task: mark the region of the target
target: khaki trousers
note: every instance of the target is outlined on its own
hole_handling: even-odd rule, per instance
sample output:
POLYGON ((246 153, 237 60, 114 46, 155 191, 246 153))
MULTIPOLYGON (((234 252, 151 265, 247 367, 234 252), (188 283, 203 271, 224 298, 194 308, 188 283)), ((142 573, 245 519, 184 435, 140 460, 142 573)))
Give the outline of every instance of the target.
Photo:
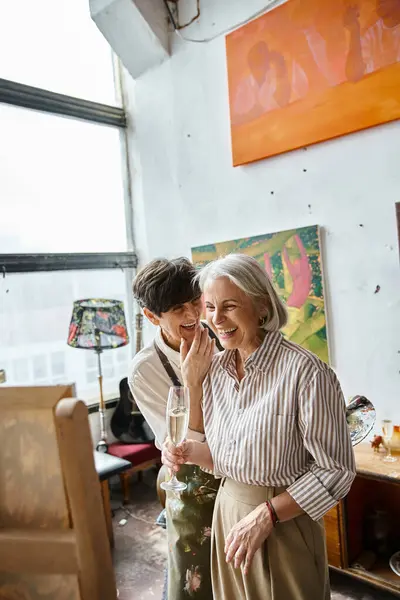
POLYGON ((315 522, 306 514, 290 521, 278 524, 261 548, 255 553, 248 576, 244 577, 242 568, 234 569, 232 563, 226 564, 224 548, 225 540, 233 526, 260 504, 283 492, 285 488, 268 488, 238 483, 226 478, 222 483, 216 500, 213 519, 211 559, 211 572, 214 600, 329 600, 330 596, 328 568, 323 520, 315 522))

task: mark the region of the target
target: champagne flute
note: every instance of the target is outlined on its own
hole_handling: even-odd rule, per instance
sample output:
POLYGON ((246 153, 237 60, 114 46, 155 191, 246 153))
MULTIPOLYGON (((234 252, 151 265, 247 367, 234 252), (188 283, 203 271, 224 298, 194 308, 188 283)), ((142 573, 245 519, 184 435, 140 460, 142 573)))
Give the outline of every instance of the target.
MULTIPOLYGON (((176 446, 184 441, 186 437, 188 428, 190 408, 190 404, 189 389, 184 387, 178 387, 174 386, 170 388, 167 405, 167 427, 169 439, 176 446)), ((167 491, 181 492, 187 488, 187 484, 179 481, 176 477, 174 472, 170 481, 161 483, 161 488, 167 491)))
POLYGON ((393 463, 397 461, 396 457, 392 456, 391 451, 391 440, 393 433, 394 428, 392 420, 382 420, 382 427, 383 437, 388 449, 388 454, 383 458, 383 462, 393 463))

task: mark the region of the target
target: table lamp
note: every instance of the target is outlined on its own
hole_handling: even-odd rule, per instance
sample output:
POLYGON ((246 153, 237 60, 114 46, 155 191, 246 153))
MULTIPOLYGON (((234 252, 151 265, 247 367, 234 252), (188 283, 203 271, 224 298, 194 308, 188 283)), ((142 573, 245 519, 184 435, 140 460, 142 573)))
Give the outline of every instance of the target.
POLYGON ((109 299, 82 299, 74 302, 67 344, 72 347, 95 351, 98 358, 98 377, 100 392, 99 412, 100 422, 100 440, 95 448, 103 453, 108 451, 105 423, 105 406, 103 392, 103 381, 101 365, 101 354, 104 350, 118 348, 129 344, 129 339, 122 301, 109 299))

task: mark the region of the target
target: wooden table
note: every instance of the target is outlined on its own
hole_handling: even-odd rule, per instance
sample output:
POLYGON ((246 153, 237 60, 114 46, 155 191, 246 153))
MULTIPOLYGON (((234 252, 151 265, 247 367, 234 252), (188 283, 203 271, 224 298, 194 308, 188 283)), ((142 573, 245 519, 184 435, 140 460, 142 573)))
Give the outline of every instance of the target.
POLYGON ((386 452, 375 453, 367 441, 358 445, 354 448, 357 468, 357 474, 351 490, 348 496, 326 515, 325 522, 327 537, 328 559, 330 566, 358 579, 368 582, 381 589, 389 591, 400 597, 400 578, 391 570, 387 559, 377 559, 374 565, 368 571, 359 569, 352 566, 363 550, 364 538, 363 531, 365 515, 375 508, 380 508, 386 511, 390 519, 390 530, 400 549, 400 455, 394 454, 398 459, 397 463, 386 463, 382 461, 386 452))
POLYGON ((127 470, 131 469, 132 465, 129 461, 104 453, 94 451, 95 467, 98 474, 101 485, 101 490, 108 535, 111 547, 114 547, 114 539, 112 523, 112 515, 110 502, 109 481, 111 477, 127 470))
POLYGON ((355 447, 354 449, 357 467, 357 474, 366 478, 379 479, 386 481, 391 481, 394 483, 400 483, 400 454, 393 452, 392 454, 398 459, 397 462, 391 463, 386 463, 381 460, 385 457, 386 451, 375 452, 371 447, 370 443, 365 443, 363 442, 355 447))

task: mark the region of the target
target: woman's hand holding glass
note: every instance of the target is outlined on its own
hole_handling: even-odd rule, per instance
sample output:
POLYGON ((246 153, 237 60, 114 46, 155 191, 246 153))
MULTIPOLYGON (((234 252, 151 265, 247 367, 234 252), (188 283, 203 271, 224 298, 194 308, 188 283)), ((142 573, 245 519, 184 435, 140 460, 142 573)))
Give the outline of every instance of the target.
POLYGON ((194 442, 190 440, 187 440, 176 446, 167 438, 163 445, 162 452, 162 463, 174 474, 179 471, 181 465, 189 461, 193 453, 194 442))

